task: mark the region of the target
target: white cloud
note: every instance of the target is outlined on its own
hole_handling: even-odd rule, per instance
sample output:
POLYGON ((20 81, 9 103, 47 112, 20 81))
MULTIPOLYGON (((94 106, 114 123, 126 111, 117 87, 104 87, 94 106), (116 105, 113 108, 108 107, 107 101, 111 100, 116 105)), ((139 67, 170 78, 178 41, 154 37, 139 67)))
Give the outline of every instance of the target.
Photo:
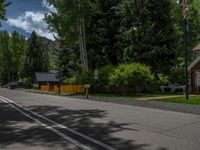
POLYGON ((7 22, 8 22, 9 25, 14 26, 18 28, 22 29, 28 33, 31 33, 34 29, 38 35, 43 36, 49 39, 54 40, 55 40, 53 34, 54 33, 49 33, 47 29, 47 25, 44 20, 44 13, 38 12, 26 11, 23 15, 19 16, 16 18, 8 18, 7 22))
POLYGON ((47 9, 51 12, 57 12, 56 8, 51 5, 48 5, 50 4, 46 1, 48 0, 42 0, 42 6, 47 9))

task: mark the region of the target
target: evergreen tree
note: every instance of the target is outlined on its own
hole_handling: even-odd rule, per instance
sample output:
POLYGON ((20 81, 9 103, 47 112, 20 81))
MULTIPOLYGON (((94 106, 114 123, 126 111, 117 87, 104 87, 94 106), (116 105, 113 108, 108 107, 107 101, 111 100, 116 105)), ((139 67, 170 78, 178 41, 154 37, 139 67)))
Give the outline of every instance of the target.
POLYGON ((0 32, 0 42, 1 40, 0 49, 0 71, 1 79, 0 79, 2 84, 9 83, 7 82, 15 81, 20 77, 19 74, 21 67, 22 63, 22 59, 24 56, 25 45, 26 45, 24 37, 20 35, 15 30, 10 37, 7 31, 2 31, 4 32, 0 32))
POLYGON ((121 26, 122 38, 124 45, 124 57, 125 61, 130 62, 134 61, 150 65, 155 72, 169 73, 172 67, 176 64, 177 56, 177 40, 178 42, 177 32, 174 26, 173 21, 171 15, 172 5, 171 0, 142 0, 138 1, 132 0, 124 0, 121 4, 119 12, 119 15, 123 18, 121 26))
MULTIPOLYGON (((87 44, 87 51, 89 66, 92 69, 106 65, 111 64, 115 65, 119 63, 122 59, 122 52, 120 46, 121 44, 119 40, 119 27, 120 19, 116 13, 120 0, 97 0, 93 1, 89 0, 78 1, 80 0, 55 1, 49 0, 50 4, 51 4, 59 11, 46 16, 46 20, 49 26, 50 30, 57 33, 59 37, 60 44, 66 48, 63 49, 71 49, 68 52, 70 59, 62 57, 65 60, 61 61, 72 64, 74 62, 73 66, 81 66, 76 63, 81 62, 79 63, 83 64, 83 57, 80 57, 83 55, 82 50, 78 47, 80 47, 80 41, 81 37, 79 33, 79 26, 77 20, 80 14, 84 14, 84 31, 85 29, 84 41, 86 42, 85 47, 87 44), (80 3, 81 1, 81 12, 79 9, 80 3), (71 56, 77 56, 75 57, 70 57, 71 56)), ((59 68, 60 72, 62 72, 63 68, 59 68)))
POLYGON ((87 36, 88 56, 89 60, 90 68, 95 69, 96 67, 100 67, 104 66, 108 64, 117 65, 122 60, 122 56, 121 45, 119 37, 120 35, 119 30, 121 18, 117 15, 118 5, 121 0, 96 0, 91 2, 92 8, 93 8, 91 12, 90 13, 90 18, 87 22, 87 36))
POLYGON ((58 52, 58 60, 57 64, 59 69, 58 72, 58 76, 62 79, 66 77, 66 76, 69 77, 74 76, 78 76, 81 71, 80 60, 77 58, 79 54, 76 54, 77 51, 75 51, 72 49, 62 47, 58 52))
POLYGON ((11 34, 11 41, 10 45, 12 57, 12 66, 10 66, 11 68, 11 75, 12 81, 14 81, 19 78, 20 71, 23 61, 24 54, 26 46, 25 39, 25 38, 15 31, 11 34))
MULTIPOLYGON (((10 2, 8 3, 7 4, 6 0, 0 0, 0 20, 5 20, 6 18, 6 7, 8 7, 11 3, 10 2)), ((0 25, 1 27, 1 23, 0 25)))
POLYGON ((28 40, 27 49, 25 53, 24 71, 24 76, 31 79, 31 81, 33 81, 35 72, 44 72, 48 71, 49 62, 48 61, 48 53, 43 47, 41 42, 37 36, 35 31, 33 31, 30 38, 28 40))
POLYGON ((1 33, 0 39, 1 41, 0 49, 1 71, 1 83, 4 84, 8 82, 11 82, 11 74, 12 68, 11 70, 12 62, 12 56, 10 46, 10 38, 8 32, 4 31, 2 32, 1 33))

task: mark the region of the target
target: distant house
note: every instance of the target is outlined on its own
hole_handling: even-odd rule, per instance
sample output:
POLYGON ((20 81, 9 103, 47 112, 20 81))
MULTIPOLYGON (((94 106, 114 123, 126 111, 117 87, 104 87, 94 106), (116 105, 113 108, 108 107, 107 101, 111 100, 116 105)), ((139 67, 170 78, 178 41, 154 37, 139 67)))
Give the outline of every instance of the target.
POLYGON ((36 72, 35 75, 35 83, 39 84, 38 85, 39 90, 41 87, 41 85, 49 85, 49 87, 50 89, 55 87, 54 86, 54 85, 58 85, 60 82, 61 81, 57 78, 57 74, 56 73, 42 72, 36 72))
POLYGON ((193 50, 193 52, 195 52, 197 56, 195 60, 189 65, 188 69, 189 75, 190 73, 191 85, 191 89, 193 94, 200 93, 200 44, 196 46, 193 50))

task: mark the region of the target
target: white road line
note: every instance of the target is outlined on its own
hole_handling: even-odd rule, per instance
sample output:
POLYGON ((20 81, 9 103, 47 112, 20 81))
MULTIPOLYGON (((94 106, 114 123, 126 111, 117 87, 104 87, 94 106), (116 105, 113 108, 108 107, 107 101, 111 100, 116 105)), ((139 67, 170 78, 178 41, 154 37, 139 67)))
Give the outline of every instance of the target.
POLYGON ((28 118, 34 121, 40 125, 50 130, 63 138, 69 142, 73 143, 75 145, 80 148, 84 150, 93 150, 87 146, 82 144, 68 136, 66 136, 66 135, 62 133, 50 126, 44 123, 43 123, 37 119, 24 112, 13 105, 14 104, 16 103, 12 102, 12 104, 10 101, 10 103, 4 99, 3 100, 1 96, 0 99, 0 100, 8 104, 13 108, 28 118))
POLYGON ((3 99, 0 98, 0 100, 1 100, 6 103, 9 103, 3 99))
POLYGON ((5 100, 9 101, 9 102, 14 104, 24 109, 29 112, 30 112, 35 115, 41 118, 54 124, 58 127, 65 129, 83 138, 96 144, 107 149, 108 150, 118 150, 110 146, 99 141, 88 136, 74 130, 69 128, 70 127, 65 126, 54 121, 49 119, 44 116, 32 111, 29 109, 7 98, 2 96, 0 96, 0 98, 3 98, 5 100))

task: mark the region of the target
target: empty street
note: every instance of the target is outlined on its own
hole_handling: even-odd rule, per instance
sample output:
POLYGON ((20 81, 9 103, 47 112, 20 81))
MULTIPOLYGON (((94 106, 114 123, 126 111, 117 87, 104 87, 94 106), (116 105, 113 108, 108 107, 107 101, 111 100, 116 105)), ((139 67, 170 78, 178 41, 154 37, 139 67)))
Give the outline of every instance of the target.
POLYGON ((4 150, 30 150, 34 149, 41 150, 107 150, 157 150, 195 150, 199 149, 200 135, 200 116, 198 115, 149 108, 136 106, 131 106, 120 104, 94 101, 82 99, 38 94, 17 90, 0 89, 0 149, 4 150))

